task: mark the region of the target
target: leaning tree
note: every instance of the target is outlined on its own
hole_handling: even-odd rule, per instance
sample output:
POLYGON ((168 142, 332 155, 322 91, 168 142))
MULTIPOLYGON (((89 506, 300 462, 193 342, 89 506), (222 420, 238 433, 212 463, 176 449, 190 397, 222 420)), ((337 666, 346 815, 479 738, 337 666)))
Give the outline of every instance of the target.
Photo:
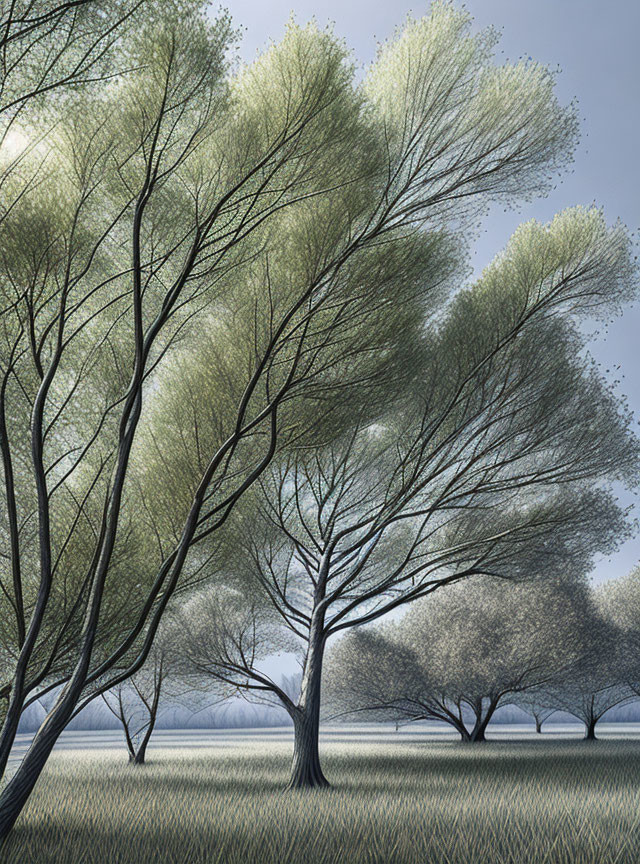
POLYGON ((401 620, 368 628, 356 628, 339 640, 329 656, 325 694, 329 712, 347 716, 364 714, 375 719, 436 720, 450 724, 466 742, 484 742, 486 729, 497 708, 518 701, 521 695, 570 673, 579 660, 584 630, 593 614, 586 584, 578 579, 533 575, 530 580, 516 583, 476 577, 464 583, 455 584, 415 603, 401 620))
MULTIPOLYGON (((417 292, 417 271, 450 230, 468 231, 489 199, 529 197, 550 188, 552 173, 569 158, 576 134, 575 112, 557 105, 551 75, 536 63, 494 66, 491 34, 470 35, 468 14, 438 3, 424 20, 412 21, 384 48, 361 87, 338 39, 314 26, 289 28, 284 39, 246 68, 230 71, 226 57, 231 33, 227 19, 208 20, 198 0, 166 3, 159 15, 142 15, 114 41, 99 75, 109 74, 108 86, 66 89, 53 130, 38 99, 21 99, 20 132, 32 143, 4 176, 0 234, 0 428, 3 520, 2 599, 5 714, 0 739, 0 770, 5 766, 24 704, 42 688, 64 684, 25 756, 0 796, 0 837, 6 837, 33 788, 60 733, 84 699, 118 684, 143 666, 167 604, 186 570, 201 566, 189 551, 213 536, 274 456, 280 441, 299 436, 292 399, 306 392, 318 405, 336 382, 346 398, 373 377, 362 357, 380 366, 396 357, 395 335, 365 339, 398 304, 395 289, 417 292), (155 535, 156 515, 146 490, 161 485, 160 460, 143 465, 149 439, 160 453, 170 445, 160 397, 178 377, 173 361, 179 346, 181 369, 199 367, 198 338, 204 331, 236 343, 240 366, 207 408, 213 434, 191 437, 197 474, 189 478, 190 500, 177 506, 182 523, 168 535, 155 535), (401 267, 394 281, 374 281, 388 260, 401 267), (284 261, 292 247, 304 254, 284 261)), ((561 262, 546 255, 534 281, 503 284, 502 325, 496 351, 529 319, 567 307, 617 303, 628 290, 624 231, 606 232, 593 214, 584 214, 581 267, 574 248, 561 262)), ((480 289, 458 303, 458 317, 497 293, 489 274, 480 289)), ((13 82, 24 81, 37 47, 27 41, 13 68, 13 82)), ((531 229, 545 247, 547 235, 531 229)), ((425 289, 444 283, 431 277, 425 289)))

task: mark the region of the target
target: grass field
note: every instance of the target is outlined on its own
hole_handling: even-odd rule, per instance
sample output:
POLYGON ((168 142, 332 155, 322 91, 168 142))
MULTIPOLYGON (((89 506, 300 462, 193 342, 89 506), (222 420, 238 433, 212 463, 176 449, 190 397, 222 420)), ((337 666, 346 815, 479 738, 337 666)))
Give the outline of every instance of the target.
POLYGON ((145 864, 149 861, 176 864, 355 864, 362 862, 406 862, 410 864, 507 864, 631 864, 640 861, 640 741, 607 740, 592 744, 563 740, 496 741, 476 746, 446 741, 425 741, 416 736, 358 739, 338 734, 323 745, 324 768, 334 787, 326 791, 282 794, 292 745, 278 738, 231 738, 224 747, 155 748, 146 767, 129 767, 122 750, 75 749, 56 751, 9 843, 0 853, 3 864, 145 864))

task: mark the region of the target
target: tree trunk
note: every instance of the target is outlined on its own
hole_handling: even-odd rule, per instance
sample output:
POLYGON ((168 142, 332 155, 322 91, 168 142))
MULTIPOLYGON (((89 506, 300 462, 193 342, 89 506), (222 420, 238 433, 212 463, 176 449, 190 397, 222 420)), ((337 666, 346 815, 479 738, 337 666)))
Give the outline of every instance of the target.
POLYGON ((294 723, 294 751, 290 778, 287 789, 317 788, 328 787, 329 783, 321 770, 318 745, 322 665, 325 644, 322 630, 324 622, 322 615, 314 615, 311 628, 307 655, 302 682, 300 701, 292 716, 294 723))
POLYGON ((7 837, 26 803, 46 763, 57 740, 71 718, 84 684, 86 668, 90 659, 90 651, 86 652, 74 673, 61 693, 46 718, 40 726, 18 768, 12 777, 4 786, 0 795, 0 846, 7 837))
POLYGON ((588 722, 585 723, 585 732, 584 741, 594 741, 598 740, 595 734, 595 729, 597 720, 591 717, 588 722))
POLYGON ((154 730, 157 718, 163 678, 163 660, 161 659, 159 667, 155 673, 155 688, 152 703, 149 709, 149 722, 144 734, 142 741, 135 755, 134 764, 139 765, 145 764, 146 751, 149 741, 154 730))
POLYGON ((133 762, 134 765, 141 765, 145 764, 146 749, 147 743, 145 740, 141 745, 135 755, 133 762))
POLYGON ((58 738, 69 718, 66 713, 53 711, 39 729, 21 763, 14 775, 5 785, 0 796, 0 846, 7 837, 26 803, 42 771, 58 738))
POLYGON ((131 738, 127 720, 123 712, 120 717, 123 728, 129 758, 129 762, 133 762, 136 756, 135 747, 131 738))
POLYGON ((317 788, 328 787, 329 784, 322 771, 319 757, 318 740, 319 725, 317 719, 310 715, 311 712, 303 711, 294 720, 294 732, 295 736, 294 751, 290 778, 287 789, 317 788))
POLYGON ((4 776, 8 762, 17 732, 22 711, 23 699, 16 698, 14 689, 7 698, 7 704, 3 714, 0 736, 0 779, 4 776))
POLYGON ((541 734, 542 732, 542 722, 539 717, 535 716, 535 730, 537 734, 541 734))
POLYGON ((470 742, 475 743, 485 743, 486 739, 485 735, 486 729, 499 703, 499 697, 492 699, 489 704, 485 713, 483 713, 482 699, 475 708, 476 720, 474 727, 469 737, 470 742))

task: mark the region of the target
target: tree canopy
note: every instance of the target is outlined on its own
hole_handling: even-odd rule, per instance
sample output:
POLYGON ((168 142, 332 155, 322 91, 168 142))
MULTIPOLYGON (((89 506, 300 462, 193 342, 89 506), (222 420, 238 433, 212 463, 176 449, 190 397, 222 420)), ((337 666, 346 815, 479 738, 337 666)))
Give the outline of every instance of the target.
POLYGON ((257 593, 307 646, 301 701, 294 711, 305 746, 296 748, 295 784, 323 776, 308 754, 316 747, 322 655, 327 637, 472 573, 520 575, 532 560, 573 557, 582 564, 625 534, 624 518, 608 490, 613 481, 633 482, 638 453, 627 416, 584 352, 580 318, 609 314, 635 295, 635 276, 627 232, 594 208, 572 208, 545 225, 526 223, 472 287, 465 286, 466 246, 488 204, 542 195, 571 158, 577 135, 576 108, 558 104, 551 72, 536 62, 496 64, 494 32, 472 33, 469 13, 439 1, 424 19, 411 19, 381 51, 361 84, 344 44, 328 29, 290 24, 283 39, 244 67, 229 56, 235 37, 227 16, 209 17, 201 0, 34 2, 3 8, 0 29, 6 72, 0 104, 0 381, 1 531, 0 588, 3 725, 0 734, 0 772, 5 769, 22 708, 44 691, 61 686, 19 769, 0 794, 0 839, 12 828, 65 724, 88 701, 142 669, 172 595, 221 578, 251 606, 257 593))

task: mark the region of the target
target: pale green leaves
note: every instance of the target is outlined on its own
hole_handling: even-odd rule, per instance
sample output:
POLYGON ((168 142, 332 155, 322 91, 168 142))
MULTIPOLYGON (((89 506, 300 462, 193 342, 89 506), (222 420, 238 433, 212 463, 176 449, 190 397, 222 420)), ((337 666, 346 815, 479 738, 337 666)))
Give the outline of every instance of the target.
POLYGON ((485 294, 526 316, 536 309, 549 309, 562 304, 565 310, 597 317, 608 315, 633 296, 635 269, 630 252, 630 241, 627 229, 619 223, 608 228, 602 210, 596 208, 575 207, 564 210, 546 225, 531 219, 517 229, 504 250, 484 271, 474 291, 485 294))
POLYGON ((428 16, 418 20, 410 19, 394 40, 383 46, 366 80, 365 93, 383 124, 384 135, 395 170, 393 177, 394 193, 403 200, 406 214, 418 213, 414 195, 447 213, 470 216, 478 211, 479 198, 469 210, 468 196, 484 193, 493 198, 509 193, 524 198, 549 190, 552 175, 570 158, 578 132, 574 109, 560 107, 553 93, 553 78, 545 68, 533 62, 497 67, 491 64, 495 35, 490 31, 471 36, 469 14, 445 2, 434 3, 428 16))

